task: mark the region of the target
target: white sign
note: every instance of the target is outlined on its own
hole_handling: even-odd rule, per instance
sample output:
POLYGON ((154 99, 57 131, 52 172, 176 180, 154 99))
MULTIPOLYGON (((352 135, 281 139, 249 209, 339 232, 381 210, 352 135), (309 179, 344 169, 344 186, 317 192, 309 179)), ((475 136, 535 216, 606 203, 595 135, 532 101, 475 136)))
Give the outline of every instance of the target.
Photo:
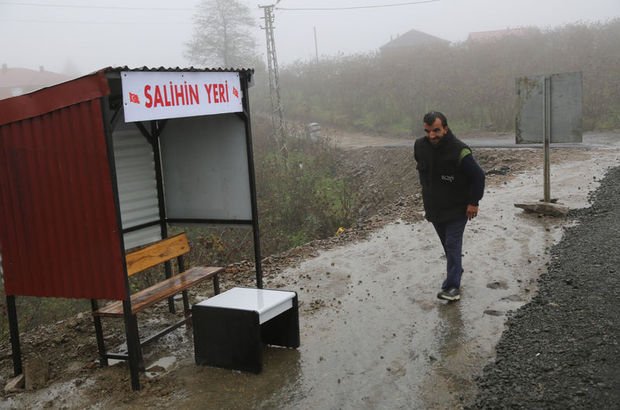
POLYGON ((125 121, 130 122, 170 118, 210 115, 243 111, 239 72, 151 72, 129 71, 121 74, 125 121))

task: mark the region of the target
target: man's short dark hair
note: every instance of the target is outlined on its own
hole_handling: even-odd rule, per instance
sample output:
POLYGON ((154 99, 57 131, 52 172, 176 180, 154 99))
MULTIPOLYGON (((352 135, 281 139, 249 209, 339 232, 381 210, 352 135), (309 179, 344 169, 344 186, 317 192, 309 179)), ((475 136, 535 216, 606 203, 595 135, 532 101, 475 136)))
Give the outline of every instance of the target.
POLYGON ((441 119, 442 126, 445 127, 448 125, 446 116, 442 113, 437 111, 431 111, 424 115, 423 121, 428 125, 433 125, 437 118, 441 119))

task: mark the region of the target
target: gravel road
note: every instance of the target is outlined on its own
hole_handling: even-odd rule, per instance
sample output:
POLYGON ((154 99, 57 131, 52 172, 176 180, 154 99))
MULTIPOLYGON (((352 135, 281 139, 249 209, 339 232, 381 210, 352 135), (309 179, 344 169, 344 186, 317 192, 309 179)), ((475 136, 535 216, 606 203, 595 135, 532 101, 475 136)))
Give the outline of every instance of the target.
POLYGON ((563 239, 552 250, 552 258, 548 271, 539 278, 539 291, 531 302, 518 309, 510 319, 498 345, 495 362, 486 366, 478 382, 479 394, 471 408, 539 408, 552 409, 585 408, 589 409, 620 408, 620 251, 620 166, 609 171, 598 189, 593 195, 593 206, 574 212, 579 221, 577 225, 567 230, 563 239))

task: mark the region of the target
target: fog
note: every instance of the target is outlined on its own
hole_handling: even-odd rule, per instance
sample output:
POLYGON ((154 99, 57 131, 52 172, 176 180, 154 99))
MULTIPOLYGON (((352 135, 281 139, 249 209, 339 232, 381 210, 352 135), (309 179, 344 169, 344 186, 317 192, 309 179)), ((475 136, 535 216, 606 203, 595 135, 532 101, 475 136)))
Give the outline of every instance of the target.
MULTIPOLYGON (((13 67, 38 68, 61 72, 84 73, 108 66, 190 66, 184 55, 185 44, 192 37, 192 17, 199 0, 178 0, 174 2, 163 0, 102 0, 96 3, 76 0, 0 0, 0 63, 13 67)), ((275 39, 279 62, 283 64, 315 58, 317 49, 319 58, 374 51, 394 37, 414 29, 454 42, 464 41, 470 32, 534 26, 545 29, 576 22, 594 23, 620 16, 620 0, 428 0, 408 5, 337 10, 293 10, 307 8, 338 8, 389 5, 414 2, 410 0, 280 0, 275 13, 275 39)), ((255 16, 257 26, 254 33, 260 54, 265 55, 265 34, 259 27, 263 11, 257 5, 273 4, 274 0, 243 0, 255 16)))

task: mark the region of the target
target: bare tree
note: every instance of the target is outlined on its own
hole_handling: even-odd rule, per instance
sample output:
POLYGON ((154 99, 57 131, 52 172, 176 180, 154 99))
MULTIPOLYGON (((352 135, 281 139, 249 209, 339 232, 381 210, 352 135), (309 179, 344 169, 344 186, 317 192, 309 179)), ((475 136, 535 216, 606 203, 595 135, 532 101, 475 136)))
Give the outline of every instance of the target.
POLYGON ((256 41, 250 31, 255 24, 248 7, 238 0, 202 0, 194 17, 194 31, 192 40, 188 43, 185 55, 192 64, 230 67, 241 66, 253 63, 256 59, 256 41))

